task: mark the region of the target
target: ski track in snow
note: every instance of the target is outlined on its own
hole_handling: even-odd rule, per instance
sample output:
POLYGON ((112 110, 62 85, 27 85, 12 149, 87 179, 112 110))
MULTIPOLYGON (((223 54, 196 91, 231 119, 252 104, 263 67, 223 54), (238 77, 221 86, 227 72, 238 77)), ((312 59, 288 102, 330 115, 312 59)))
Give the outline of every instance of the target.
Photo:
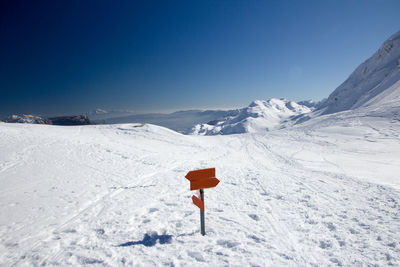
POLYGON ((158 126, 134 124, 68 127, 10 124, 0 123, 0 266, 65 265, 94 265, 111 266, 138 265, 218 266, 311 265, 400 265, 400 245, 398 239, 400 231, 400 182, 396 176, 400 169, 399 123, 384 127, 372 127, 375 123, 363 118, 354 121, 351 127, 340 127, 333 124, 316 130, 301 128, 275 131, 265 134, 246 134, 223 136, 185 136, 158 126), (221 182, 216 188, 205 190, 206 219, 206 236, 201 236, 199 229, 199 210, 191 202, 189 183, 184 177, 189 170, 216 166, 217 176, 221 182))

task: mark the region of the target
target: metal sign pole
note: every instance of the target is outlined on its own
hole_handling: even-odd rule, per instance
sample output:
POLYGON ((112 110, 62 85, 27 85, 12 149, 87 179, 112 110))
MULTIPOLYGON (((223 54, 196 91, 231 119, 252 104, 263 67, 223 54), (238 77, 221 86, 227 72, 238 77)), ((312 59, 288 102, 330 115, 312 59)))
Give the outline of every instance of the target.
MULTIPOLYGON (((205 211, 204 211, 200 209, 200 213, 201 229, 201 233, 204 237, 205 233, 205 211)), ((200 189, 200 195, 201 201, 203 201, 204 204, 204 190, 202 189, 200 189)))

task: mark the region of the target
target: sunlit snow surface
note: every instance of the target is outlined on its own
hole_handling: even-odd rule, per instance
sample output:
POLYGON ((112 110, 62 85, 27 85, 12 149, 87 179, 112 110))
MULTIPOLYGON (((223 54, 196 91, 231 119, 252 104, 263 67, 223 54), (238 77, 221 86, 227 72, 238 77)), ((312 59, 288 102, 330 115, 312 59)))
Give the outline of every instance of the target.
POLYGON ((220 135, 246 133, 264 132, 283 127, 284 124, 292 118, 304 114, 311 112, 311 109, 306 106, 284 99, 280 99, 272 98, 267 101, 259 100, 254 101, 247 107, 231 112, 221 119, 219 119, 203 124, 196 124, 189 133, 197 135, 220 135))
MULTIPOLYGON (((387 97, 387 92, 389 87, 395 87, 394 84, 399 82, 400 78, 400 31, 398 31, 382 44, 382 46, 368 59, 357 67, 349 77, 339 87, 334 90, 320 108, 324 114, 334 113, 340 111, 350 110, 365 106, 369 106, 378 102, 383 98, 387 97)), ((396 96, 399 97, 399 91, 396 96)))
POLYGON ((186 266, 313 265, 400 264, 400 136, 400 125, 397 119, 343 115, 341 119, 327 118, 319 120, 317 127, 307 123, 299 127, 265 133, 218 136, 186 136, 158 126, 133 124, 67 127, 0 123, 0 265, 79 265, 92 264, 110 266, 137 265, 141 266, 164 265, 186 266), (205 190, 206 217, 206 236, 201 236, 199 229, 199 209, 191 203, 190 183, 183 177, 190 170, 215 166, 220 184, 215 188, 205 190))

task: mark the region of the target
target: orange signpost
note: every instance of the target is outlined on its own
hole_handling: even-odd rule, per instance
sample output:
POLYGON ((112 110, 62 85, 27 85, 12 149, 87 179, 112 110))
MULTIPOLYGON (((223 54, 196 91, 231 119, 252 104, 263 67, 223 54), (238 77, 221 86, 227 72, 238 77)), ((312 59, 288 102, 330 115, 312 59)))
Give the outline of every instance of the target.
POLYGON ((186 177, 190 182, 190 190, 195 190, 209 188, 215 187, 219 182, 219 181, 215 176, 215 168, 211 168, 207 169, 204 169, 191 171, 187 173, 186 177))
POLYGON ((204 206, 204 202, 200 199, 202 198, 199 198, 193 195, 192 198, 193 203, 198 207, 204 212, 205 211, 204 206))
POLYGON ((202 235, 205 235, 205 221, 204 192, 204 188, 210 188, 214 187, 218 185, 219 181, 215 176, 215 168, 207 168, 209 169, 204 169, 191 171, 187 173, 186 177, 190 182, 190 190, 200 190, 200 197, 192 196, 192 200, 195 205, 200 208, 201 232, 202 235))

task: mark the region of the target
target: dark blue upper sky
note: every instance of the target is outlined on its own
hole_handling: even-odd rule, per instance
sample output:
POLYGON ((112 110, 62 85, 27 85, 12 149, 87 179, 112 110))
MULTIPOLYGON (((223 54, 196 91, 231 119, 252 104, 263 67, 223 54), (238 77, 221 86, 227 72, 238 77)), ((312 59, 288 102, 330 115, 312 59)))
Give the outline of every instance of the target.
POLYGON ((95 108, 114 109, 131 109, 139 112, 162 111, 178 109, 217 107, 243 107, 253 100, 275 97, 294 100, 319 99, 326 97, 351 74, 356 67, 374 53, 387 38, 400 29, 400 1, 351 1, 296 1, 148 1, 30 1, 2 0, 0 6, 0 116, 16 113, 49 115, 83 113, 95 108))

